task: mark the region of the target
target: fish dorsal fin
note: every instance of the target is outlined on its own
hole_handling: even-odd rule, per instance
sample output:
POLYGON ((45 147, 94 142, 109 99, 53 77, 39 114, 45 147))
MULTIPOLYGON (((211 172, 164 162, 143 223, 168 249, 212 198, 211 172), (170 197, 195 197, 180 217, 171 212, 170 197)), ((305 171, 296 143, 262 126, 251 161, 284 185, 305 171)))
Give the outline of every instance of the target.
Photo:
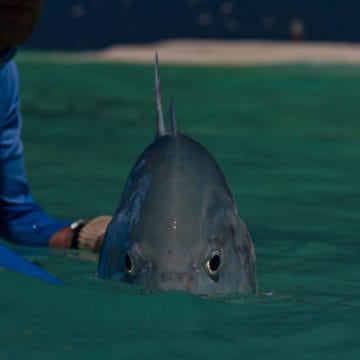
POLYGON ((174 101, 173 99, 172 99, 169 106, 170 122, 170 131, 172 136, 176 136, 177 134, 177 127, 175 114, 174 101))
POLYGON ((164 122, 163 111, 161 97, 160 78, 159 74, 159 70, 158 55, 156 50, 155 55, 155 92, 156 102, 157 122, 157 126, 156 137, 161 137, 166 134, 166 130, 164 122))

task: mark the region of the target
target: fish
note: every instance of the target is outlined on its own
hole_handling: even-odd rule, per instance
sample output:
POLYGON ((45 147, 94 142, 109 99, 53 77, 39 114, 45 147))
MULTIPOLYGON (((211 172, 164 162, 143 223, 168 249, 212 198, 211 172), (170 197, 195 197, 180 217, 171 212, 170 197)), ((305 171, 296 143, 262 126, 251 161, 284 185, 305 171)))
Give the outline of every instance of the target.
POLYGON ((157 120, 155 139, 148 145, 138 158, 131 171, 121 196, 120 204, 106 231, 98 263, 98 278, 116 280, 137 285, 143 288, 163 291, 176 290, 202 295, 241 293, 257 293, 256 259, 254 246, 245 222, 239 217, 236 203, 225 176, 211 153, 198 142, 178 131, 173 101, 169 106, 170 120, 169 128, 165 126, 161 96, 158 56, 156 52, 155 59, 155 93, 157 120))

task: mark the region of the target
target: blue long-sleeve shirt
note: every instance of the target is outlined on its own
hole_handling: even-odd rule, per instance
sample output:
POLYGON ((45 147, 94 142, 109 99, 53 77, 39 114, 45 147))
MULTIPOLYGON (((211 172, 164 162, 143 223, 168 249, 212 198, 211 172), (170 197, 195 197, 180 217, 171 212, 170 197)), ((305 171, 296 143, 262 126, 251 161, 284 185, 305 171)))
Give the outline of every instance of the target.
POLYGON ((46 214, 34 201, 30 193, 28 184, 25 176, 22 145, 20 135, 22 121, 20 112, 19 89, 19 82, 17 69, 14 61, 10 58, 14 56, 14 51, 9 51, 0 55, 0 177, 0 236, 8 240, 25 245, 47 246, 50 238, 54 233, 68 225, 67 223, 55 220, 46 214))

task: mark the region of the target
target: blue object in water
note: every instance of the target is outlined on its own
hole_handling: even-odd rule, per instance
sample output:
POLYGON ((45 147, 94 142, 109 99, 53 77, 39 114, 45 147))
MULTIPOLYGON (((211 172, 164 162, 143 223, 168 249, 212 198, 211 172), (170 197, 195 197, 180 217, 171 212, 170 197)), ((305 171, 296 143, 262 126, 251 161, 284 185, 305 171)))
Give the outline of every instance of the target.
POLYGON ((36 265, 30 262, 21 256, 17 254, 4 245, 0 243, 0 266, 30 276, 43 280, 44 280, 56 285, 63 285, 63 283, 58 279, 54 277, 47 272, 43 269, 36 265))

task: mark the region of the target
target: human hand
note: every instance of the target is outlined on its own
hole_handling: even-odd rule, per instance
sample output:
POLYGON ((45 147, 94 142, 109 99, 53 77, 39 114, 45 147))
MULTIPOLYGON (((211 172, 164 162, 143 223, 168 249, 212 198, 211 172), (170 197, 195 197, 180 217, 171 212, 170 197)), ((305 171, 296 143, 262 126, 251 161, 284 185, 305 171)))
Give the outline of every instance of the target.
POLYGON ((66 248, 89 249, 98 252, 100 251, 104 238, 107 227, 112 218, 109 216, 99 216, 90 220, 79 220, 66 227, 61 229, 54 234, 52 236, 49 240, 49 246, 56 248, 66 248))
POLYGON ((0 0, 0 51, 3 49, 14 47, 23 43, 29 38, 33 31, 40 15, 43 3, 43 0, 0 0))
POLYGON ((86 220, 81 220, 75 223, 74 224, 74 238, 72 246, 79 249, 89 249, 98 252, 100 251, 104 238, 107 227, 112 218, 111 216, 99 216, 95 218, 88 221, 86 220), (75 229, 78 228, 78 230, 75 229))

